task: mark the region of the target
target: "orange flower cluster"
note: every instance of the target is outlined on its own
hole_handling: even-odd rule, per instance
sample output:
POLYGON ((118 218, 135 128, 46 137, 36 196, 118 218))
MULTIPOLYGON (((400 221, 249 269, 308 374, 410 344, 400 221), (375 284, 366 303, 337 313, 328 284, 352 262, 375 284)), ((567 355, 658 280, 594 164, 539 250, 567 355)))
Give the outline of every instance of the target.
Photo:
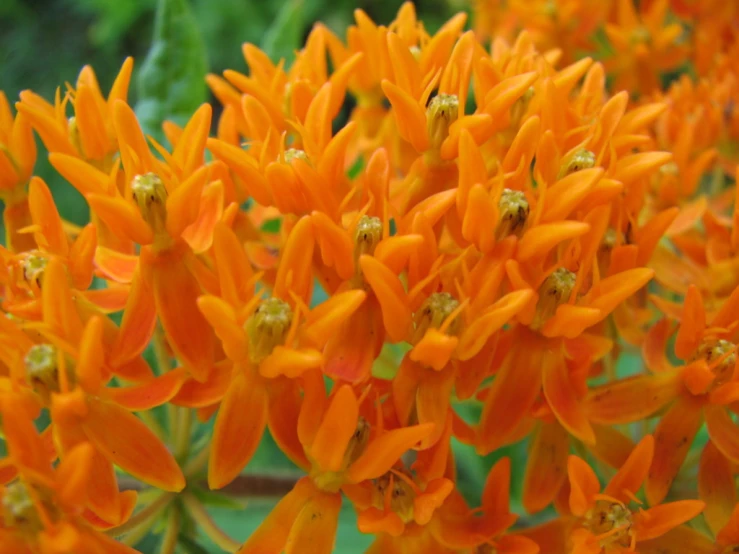
POLYGON ((123 553, 166 514, 165 553, 174 551, 183 509, 216 544, 241 554, 328 553, 333 549, 341 506, 354 506, 359 531, 376 536, 368 553, 511 554, 721 553, 739 550, 739 507, 734 480, 739 462, 739 355, 739 49, 736 2, 650 2, 575 0, 532 2, 478 1, 477 33, 464 30, 466 17, 459 14, 430 35, 407 2, 389 26, 376 25, 359 9, 344 38, 317 24, 288 69, 248 43, 242 49, 249 71, 206 77, 223 110, 215 123, 210 105, 202 105, 183 128, 165 123, 168 147, 145 135, 126 97, 134 62, 127 60, 106 97, 89 67, 52 104, 29 91, 21 93, 16 115, 0 95, 0 197, 5 203, 6 246, 0 249, 0 425, 8 454, 0 460, 0 554, 123 553), (289 459, 306 472, 245 543, 238 545, 217 529, 196 493, 201 474, 210 489, 224 489, 248 466, 266 430, 289 459), (484 455, 526 439, 529 447, 521 502, 528 514, 549 513, 538 526, 517 526, 509 497, 511 462, 504 456, 491 468, 477 507, 458 491, 453 438, 484 455), (54 169, 86 199, 91 223, 81 229, 62 220, 48 185, 34 174, 36 131, 54 169), (617 54, 602 63, 580 56, 601 28, 617 54), (661 92, 660 74, 691 59, 700 77, 684 77, 661 92), (215 422, 205 441, 193 435, 193 419, 215 422), (152 488, 140 493, 123 486, 122 473, 152 488), (697 483, 678 479, 697 465, 697 483), (480 40, 486 32, 496 37, 489 49, 480 40), (526 27, 513 41, 503 35, 526 27))

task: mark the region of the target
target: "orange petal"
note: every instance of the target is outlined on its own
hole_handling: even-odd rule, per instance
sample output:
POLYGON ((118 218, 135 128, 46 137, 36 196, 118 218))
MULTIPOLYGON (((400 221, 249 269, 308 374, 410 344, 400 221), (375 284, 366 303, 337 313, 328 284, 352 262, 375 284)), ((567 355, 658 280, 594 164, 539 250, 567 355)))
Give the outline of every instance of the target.
POLYGON ((412 315, 408 303, 407 296, 399 279, 389 269, 376 259, 370 256, 364 255, 360 257, 360 264, 365 278, 374 292, 381 307, 384 325, 390 339, 394 342, 399 342, 407 338, 412 324, 412 315))
POLYGON ((413 348, 409 354, 412 360, 433 368, 438 371, 442 370, 449 362, 457 346, 459 339, 441 332, 436 329, 429 329, 422 338, 413 348))
POLYGON ((255 531, 251 534, 246 542, 237 550, 235 554, 280 554, 285 548, 288 536, 292 527, 302 510, 317 492, 309 477, 303 477, 298 481, 293 489, 281 499, 255 531))
POLYGON ((374 479, 386 473, 398 460, 404 453, 415 446, 431 434, 434 430, 434 424, 427 423, 389 431, 370 441, 362 455, 350 466, 347 477, 350 482, 358 483, 367 479, 374 479))
POLYGON ((339 471, 342 467, 347 447, 352 436, 355 432, 359 415, 359 408, 356 396, 349 385, 343 385, 332 396, 328 409, 324 415, 323 420, 309 448, 309 453, 317 467, 324 471, 339 471))
POLYGON ((298 350, 278 345, 269 356, 260 363, 259 367, 259 371, 262 376, 266 378, 274 378, 280 376, 284 376, 290 378, 296 378, 306 371, 310 369, 320 368, 323 362, 323 357, 320 351, 307 348, 298 350))
POLYGON ((253 455, 263 435, 267 420, 267 397, 263 386, 259 381, 249 377, 242 371, 237 371, 220 406, 215 422, 208 466, 208 484, 211 489, 219 489, 231 482, 247 464, 253 455), (244 406, 249 406, 249 410, 245 411, 244 406))
POLYGON ((97 169, 89 163, 75 156, 54 152, 49 154, 49 160, 52 166, 73 186, 86 198, 89 194, 105 194, 109 189, 109 177, 103 172, 97 169))
POLYGON ((680 327, 678 331, 675 343, 675 353, 681 360, 687 360, 691 358, 696 351, 702 340, 703 333, 706 326, 706 316, 702 298, 698 288, 694 285, 690 285, 684 300, 682 317, 680 327))
POLYGON ((651 506, 658 504, 666 497, 672 483, 684 461, 691 447, 695 436, 702 425, 701 403, 697 402, 690 396, 683 396, 672 406, 662 418, 654 431, 655 447, 654 458, 648 476, 645 488, 647 499, 651 506))
POLYGON ((678 375, 674 373, 667 374, 645 375, 625 379, 609 384, 593 388, 589 391, 584 400, 586 409, 592 422, 612 425, 629 423, 643 419, 648 418, 678 396, 683 388, 678 375))
POLYGON ((200 286, 185 265, 182 256, 176 253, 160 255, 152 267, 152 286, 157 312, 169 344, 176 355, 191 372, 196 379, 204 380, 214 360, 214 336, 210 326, 198 307, 196 301, 201 292, 200 286))
POLYGON ((191 174, 170 193, 166 200, 166 228, 171 237, 179 237, 185 229, 197 219, 202 193, 209 175, 209 169, 203 166, 191 174))
POLYGON ((138 263, 138 256, 122 253, 102 246, 98 246, 95 252, 95 266, 103 273, 105 277, 120 283, 131 283, 135 270, 138 263))
POLYGON ((542 382, 544 394, 557 418, 567 430, 577 438, 588 444, 595 444, 595 436, 583 407, 575 386, 571 381, 573 377, 569 374, 565 360, 548 359, 543 368, 542 382))
POLYGON ((731 418, 725 407, 708 405, 704 409, 704 415, 706 422, 709 435, 714 444, 722 454, 735 463, 739 463, 739 430, 731 418))
POLYGON ((185 487, 185 479, 173 456, 145 424, 129 412, 115 404, 88 396, 89 415, 82 422, 82 430, 98 449, 113 463, 140 480, 164 490, 179 491, 185 487))
POLYGON ((311 310, 308 314, 302 330, 304 336, 317 348, 323 347, 331 337, 335 335, 342 323, 352 316, 366 299, 366 292, 359 290, 352 290, 334 295, 311 310))
POLYGON ((569 439, 566 431, 558 422, 550 423, 542 422, 530 441, 523 487, 522 502, 528 513, 532 514, 540 511, 547 507, 554 499, 567 475, 566 471, 569 448, 569 439))
POLYGON ((289 532, 285 546, 285 554, 303 554, 306 550, 306 545, 310 545, 310 552, 317 554, 329 554, 333 552, 342 500, 341 493, 329 493, 318 490, 313 497, 305 504, 295 520, 289 532))
POLYGON ((564 241, 581 236, 589 232, 590 228, 588 224, 577 221, 563 221, 561 222, 538 225, 526 232, 518 245, 517 259, 522 262, 545 255, 558 244, 564 241))
POLYGON ((664 534, 670 530, 692 519, 701 513, 705 506, 705 502, 694 500, 683 500, 653 507, 636 515, 634 524, 636 536, 639 542, 656 538, 664 534))
POLYGON ((381 533, 386 533, 392 537, 398 537, 404 533, 405 525, 399 516, 393 511, 384 512, 374 507, 370 507, 360 512, 357 517, 357 527, 362 533, 371 534, 377 534, 381 536, 381 533))
POLYGON ((141 245, 152 244, 154 234, 134 205, 119 197, 113 197, 100 194, 90 194, 86 197, 91 209, 109 226, 117 237, 131 240, 141 245))
POLYGON ((458 357, 462 360, 467 360, 479 353, 490 336, 508 323, 520 310, 524 308, 533 296, 533 290, 525 289, 509 293, 500 299, 477 318, 463 331, 458 348, 458 357))
POLYGON ((111 364, 118 366, 133 359, 144 351, 152 336, 156 322, 156 310, 153 293, 142 269, 139 265, 133 275, 131 288, 119 332, 112 349, 111 356, 111 364))
POLYGON ((566 219, 578 206, 599 179, 603 176, 604 169, 596 167, 575 172, 561 179, 546 191, 546 203, 539 223, 544 224, 566 219))
POLYGON ((421 443, 422 448, 426 448, 436 443, 443 434, 449 413, 449 407, 452 390, 454 383, 454 375, 452 371, 443 371, 432 375, 427 375, 419 381, 416 391, 416 406, 418 422, 424 424, 428 423, 433 425, 433 431, 421 443))
POLYGON ((88 443, 80 443, 68 452, 58 466, 56 478, 59 484, 59 488, 58 492, 61 502, 68 505, 84 505, 87 497, 88 478, 92 468, 92 462, 95 452, 93 447, 88 443))
POLYGON ((646 477, 653 459, 655 444, 654 438, 650 435, 646 435, 637 445, 604 490, 604 494, 611 496, 622 501, 628 501, 641 487, 646 477))
POLYGON ((704 512, 705 518, 715 537, 729 523, 734 507, 737 502, 737 494, 731 464, 727 458, 721 454, 710 440, 704 448, 700 461, 698 477, 698 487, 700 499, 706 502, 706 508, 704 512))
POLYGON ((248 346, 247 337, 244 328, 237 323, 235 310, 223 300, 214 296, 207 295, 197 298, 198 307, 213 329, 217 337, 221 340, 224 351, 230 360, 237 361, 243 361, 248 355, 248 346))
POLYGON ((595 501, 594 496, 600 492, 600 484, 597 477, 591 467, 584 461, 580 458, 572 455, 568 459, 568 473, 570 484, 570 496, 569 503, 572 513, 581 518, 592 506, 595 501))
POLYGON ((414 499, 414 519, 417 524, 422 526, 428 524, 431 520, 435 511, 442 506, 445 501, 454 489, 454 484, 450 479, 444 478, 439 478, 431 481, 426 487, 425 491, 414 499))
POLYGON ((45 182, 40 177, 32 177, 29 184, 28 200, 30 213, 34 224, 40 228, 35 234, 37 244, 48 252, 62 256, 66 256, 69 250, 68 239, 63 227, 61 218, 54 202, 51 192, 45 182))
POLYGON ((508 512, 510 508, 510 496, 509 492, 511 476, 511 462, 509 457, 503 457, 495 463, 487 476, 482 494, 481 504, 484 512, 494 514, 504 514, 508 512))
POLYGON ((44 320, 59 337, 65 337, 75 342, 82 332, 82 322, 72 298, 72 292, 69 286, 67 273, 62 261, 55 257, 49 260, 44 272, 42 295, 44 320))
POLYGON ((131 411, 137 411, 148 410, 168 402, 177 394, 187 378, 187 372, 181 368, 176 368, 143 384, 124 387, 118 387, 106 389, 106 395, 109 400, 118 404, 131 411))
POLYGON ((314 243, 315 243, 313 226, 309 217, 303 217, 295 225, 291 231, 281 253, 277 274, 273 291, 273 295, 291 303, 289 290, 296 294, 306 302, 310 300, 313 284, 312 266, 314 243))
POLYGON ((92 222, 84 227, 80 233, 76 238, 69 251, 69 268, 75 288, 82 290, 88 289, 92 283, 93 275, 93 259, 95 255, 97 243, 97 228, 92 222))
POLYGON ((638 545, 639 552, 646 554, 682 554, 686 552, 693 554, 715 554, 713 541, 708 539, 703 533, 687 526, 682 525, 667 532, 656 539, 645 541, 640 541, 638 545))
POLYGON ((99 316, 95 316, 90 319, 85 327, 80 343, 75 372, 80 383, 87 393, 94 394, 98 394, 102 381, 102 376, 101 372, 104 361, 103 338, 103 319, 99 316))
POLYGON ((393 108, 393 111, 398 128, 398 132, 403 139, 411 143, 415 150, 420 153, 425 152, 429 146, 429 142, 426 127, 426 115, 423 109, 419 103, 401 88, 387 80, 383 80, 381 84, 383 91, 388 99, 393 108))

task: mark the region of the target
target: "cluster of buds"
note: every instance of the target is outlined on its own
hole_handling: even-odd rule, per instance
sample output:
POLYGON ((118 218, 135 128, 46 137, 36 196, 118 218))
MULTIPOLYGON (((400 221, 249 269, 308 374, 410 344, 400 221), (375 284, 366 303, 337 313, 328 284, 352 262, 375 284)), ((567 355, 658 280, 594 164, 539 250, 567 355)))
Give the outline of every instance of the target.
POLYGON ((126 97, 134 62, 127 59, 106 98, 90 68, 52 104, 29 91, 21 93, 15 116, 0 95, 0 196, 5 202, 6 245, 0 248, 0 422, 7 454, 0 462, 0 552, 43 554, 98 552, 126 553, 163 518, 163 552, 171 552, 190 521, 224 550, 241 554, 332 553, 342 504, 352 505, 360 532, 375 536, 368 552, 470 554, 732 552, 739 547, 739 518, 735 482, 739 458, 739 355, 739 168, 739 46, 733 2, 671 2, 674 16, 695 15, 693 50, 667 19, 668 0, 647 2, 560 0, 538 2, 478 2, 477 31, 465 31, 466 15, 458 14, 430 35, 408 1, 388 26, 378 25, 359 9, 344 38, 317 23, 288 69, 249 43, 243 49, 249 75, 230 70, 206 79, 223 108, 216 123, 210 105, 203 104, 183 127, 165 123, 166 146, 145 135, 126 97), (216 526, 202 503, 206 489, 227 489, 251 462, 266 432, 303 475, 245 542, 235 542, 216 526), (526 440, 529 450, 522 485, 521 508, 546 522, 518 527, 510 498, 511 462, 503 456, 490 470, 476 504, 458 488, 456 444, 465 444, 481 457, 526 440), (80 229, 61 218, 49 186, 34 174, 35 130, 49 153, 50 164, 90 205, 90 223, 80 229), (601 25, 619 55, 603 62, 575 55, 601 25), (700 76, 661 90, 659 74, 694 55, 700 76), (698 464, 698 484, 686 485, 677 478, 698 464), (727 6, 728 21, 703 5, 727 6), (483 42, 486 31, 496 36, 490 49, 483 42))

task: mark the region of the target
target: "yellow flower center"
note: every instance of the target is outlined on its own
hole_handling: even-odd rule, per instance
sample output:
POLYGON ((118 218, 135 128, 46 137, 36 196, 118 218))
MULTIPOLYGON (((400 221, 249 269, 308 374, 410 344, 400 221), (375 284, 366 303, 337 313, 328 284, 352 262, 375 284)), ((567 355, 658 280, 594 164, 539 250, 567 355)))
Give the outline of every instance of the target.
POLYGON ((536 312, 531 327, 536 330, 540 329, 546 322, 551 317, 555 314, 558 307, 562 304, 568 301, 574 287, 576 280, 576 274, 564 268, 558 268, 544 280, 538 291, 539 297, 536 307, 536 312))
POLYGON ((43 274, 48 263, 48 259, 42 255, 31 253, 24 257, 22 264, 23 272, 25 280, 29 282, 35 282, 40 287, 42 283, 43 274))
POLYGON ((249 357, 252 363, 258 364, 271 354, 275 347, 284 344, 292 321, 293 315, 290 305, 279 298, 270 298, 263 301, 245 323, 245 329, 247 333, 249 344, 249 357))
POLYGON ((13 528, 28 534, 34 534, 42 530, 43 526, 35 505, 31 496, 25 484, 19 480, 6 486, 2 494, 2 498, 1 505, 4 525, 9 528, 13 528))
POLYGON ((302 149, 291 148, 286 150, 284 154, 284 158, 285 162, 289 164, 295 159, 299 159, 307 163, 310 163, 310 160, 307 154, 302 149))
POLYGON ((138 207, 143 218, 151 228, 155 235, 159 235, 166 234, 166 203, 168 194, 163 182, 159 176, 153 173, 148 173, 143 175, 137 175, 132 182, 132 196, 138 207))
POLYGON ((501 239, 511 235, 521 236, 527 220, 530 210, 529 204, 523 192, 509 189, 504 189, 499 202, 500 217, 496 231, 496 239, 501 239))
POLYGON ((589 169, 594 167, 596 163, 596 157, 593 152, 585 149, 579 149, 572 154, 563 164, 560 170, 559 177, 560 178, 567 176, 584 169, 589 169))
MULTIPOLYGON (((459 306, 459 302, 450 294, 446 292, 434 293, 429 296, 414 315, 414 323, 415 329, 412 343, 415 344, 422 339, 428 329, 431 328, 437 329, 441 327, 444 322, 459 306)), ((455 318, 448 327, 447 334, 454 335, 458 333, 461 322, 459 316, 455 318)))
POLYGON ((359 275, 359 258, 363 255, 373 255, 376 248, 382 238, 383 230, 382 222, 379 217, 362 216, 359 221, 354 232, 354 258, 356 271, 359 275))
POLYGON ((59 392, 60 390, 56 348, 49 344, 39 344, 31 347, 26 355, 24 360, 25 364, 26 377, 29 384, 39 395, 48 400, 52 392, 59 392))
POLYGON ((602 548, 610 545, 630 546, 630 532, 633 524, 631 511, 621 503, 601 499, 597 501, 595 505, 585 516, 584 527, 599 539, 602 548))
MULTIPOLYGON (((414 500, 416 496, 416 492, 409 482, 392 472, 388 472, 376 480, 374 484, 376 490, 379 495, 378 504, 383 507, 386 499, 389 495, 390 510, 399 516, 404 523, 408 523, 414 520, 414 500)), ((407 471, 402 472, 411 480, 411 477, 407 471)))
POLYGON ((449 132, 449 128, 453 122, 457 120, 459 112, 459 101, 457 95, 447 94, 439 94, 432 99, 427 108, 427 131, 431 150, 436 151, 440 148, 443 142, 448 136, 449 132))
POLYGON ((712 370, 715 376, 713 386, 717 386, 731 380, 736 362, 736 345, 729 341, 722 339, 703 342, 699 347, 693 359, 703 359, 709 364, 713 366, 712 370))

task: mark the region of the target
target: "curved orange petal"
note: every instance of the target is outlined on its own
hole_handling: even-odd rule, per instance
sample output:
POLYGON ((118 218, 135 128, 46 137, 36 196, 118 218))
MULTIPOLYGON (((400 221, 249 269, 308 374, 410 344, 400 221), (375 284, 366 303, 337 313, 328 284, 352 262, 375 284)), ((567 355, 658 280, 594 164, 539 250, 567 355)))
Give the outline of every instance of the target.
POLYGON ((349 385, 342 385, 332 396, 331 401, 311 444, 306 449, 316 465, 324 471, 339 471, 342 467, 347 447, 352 436, 355 432, 359 415, 359 408, 355 394, 349 385))
POLYGON ((573 377, 569 374, 565 360, 547 360, 543 367, 542 383, 544 395, 557 418, 567 430, 577 438, 588 444, 595 444, 595 436, 575 387, 571 381, 573 377))
POLYGON ((166 403, 176 396, 187 378, 187 372, 182 368, 176 368, 145 383, 131 386, 104 389, 107 399, 131 411, 139 411, 148 410, 166 403))
POLYGON ((253 455, 263 435, 267 421, 267 396, 262 384, 242 370, 236 372, 226 394, 221 403, 216 419, 213 434, 208 466, 208 484, 211 489, 219 489, 231 482, 247 464, 253 455), (248 411, 243 408, 249 407, 248 411))
POLYGON ((384 79, 381 84, 382 89, 393 108, 393 111, 398 128, 398 132, 403 139, 411 143, 415 150, 420 153, 425 152, 429 146, 429 141, 426 128, 426 115, 421 105, 405 91, 396 85, 384 79))
POLYGON ((313 284, 312 265, 315 240, 313 227, 310 217, 302 217, 295 225, 291 231, 281 253, 273 291, 273 295, 291 303, 290 291, 296 294, 306 302, 310 300, 313 284))
POLYGON ((645 375, 625 379, 593 388, 585 395, 584 404, 591 422, 611 425, 629 423, 649 417, 662 408, 679 395, 682 389, 682 384, 678 374, 672 372, 667 374, 645 375))
POLYGON ((303 554, 306 550, 306 545, 310 545, 310 551, 315 554, 329 554, 333 552, 342 500, 341 493, 329 493, 321 491, 317 491, 303 507, 294 522, 287 537, 285 548, 285 554, 303 554))
POLYGON ((362 455, 351 465, 347 473, 347 477, 350 482, 357 483, 369 479, 374 479, 384 474, 396 463, 403 453, 414 447, 421 441, 428 437, 434 430, 434 424, 426 423, 389 431, 370 441, 362 455))
POLYGON ((590 231, 590 226, 585 223, 577 221, 561 221, 561 222, 538 225, 527 231, 519 242, 518 247, 517 258, 521 263, 544 255, 561 242, 581 236, 590 231))
POLYGON ((394 342, 399 342, 406 339, 411 329, 412 321, 412 315, 408 303, 407 296, 399 279, 392 271, 376 259, 370 256, 364 255, 360 259, 360 264, 365 278, 372 288, 381 307, 384 325, 390 339, 394 342))
POLYGON ((694 400, 692 396, 686 395, 677 400, 661 419, 654 432, 655 447, 654 456, 647 479, 645 489, 647 499, 650 505, 656 505, 663 501, 666 496, 673 481, 681 467, 691 447, 695 436, 702 425, 702 404, 694 400))
POLYGON ((351 290, 334 295, 311 310, 307 315, 306 320, 301 330, 303 336, 313 345, 318 348, 323 347, 331 337, 335 335, 342 324, 356 312, 366 299, 366 292, 359 290, 351 290))
POLYGON ((638 542, 656 538, 664 534, 670 530, 692 519, 701 513, 705 506, 705 502, 694 500, 683 500, 657 506, 645 511, 639 513, 635 516, 634 529, 638 542))
POLYGON ((32 219, 35 225, 39 227, 38 231, 34 233, 38 245, 48 252, 62 256, 66 256, 69 250, 68 239, 63 227, 61 219, 50 190, 44 181, 38 177, 32 177, 29 184, 28 203, 32 219))
POLYGON ((569 505, 572 512, 576 516, 581 517, 590 509, 595 501, 594 496, 600 492, 600 484, 597 477, 591 467, 587 463, 577 456, 570 455, 568 459, 568 473, 570 484, 570 490, 569 505))
POLYGON ((281 499, 255 531, 251 534, 246 542, 234 554, 280 554, 284 551, 289 533, 292 527, 302 510, 318 491, 307 476, 298 481, 293 489, 281 499))
POLYGON ((643 554, 682 554, 686 552, 693 554, 715 554, 715 548, 712 540, 710 540, 701 532, 687 526, 683 525, 674 528, 654 540, 640 541, 638 545, 639 552, 643 554))
POLYGON ((614 476, 604 490, 604 494, 608 495, 623 501, 627 501, 641 488, 642 484, 647 476, 653 458, 655 445, 655 439, 650 435, 646 435, 636 446, 627 459, 614 476))
POLYGON ((542 422, 531 438, 527 459, 526 470, 523 485, 522 501, 527 512, 532 514, 540 511, 551 504, 567 476, 567 460, 569 449, 569 439, 566 431, 558 422, 550 423, 542 422))
POLYGON ((374 507, 370 507, 360 512, 357 517, 357 527, 362 533, 371 534, 377 534, 381 536, 382 533, 386 533, 392 537, 398 537, 402 535, 405 529, 405 525, 401 519, 396 513, 391 511, 385 512, 374 507))
POLYGON ((221 341, 224 351, 228 358, 234 361, 244 361, 248 355, 248 343, 246 333, 243 326, 238 325, 235 310, 225 301, 215 296, 206 295, 197 298, 197 306, 205 318, 212 327, 216 335, 221 341))
POLYGON ((204 380, 214 361, 214 337, 212 329, 198 307, 196 301, 201 292, 201 287, 185 265, 183 253, 175 252, 168 252, 157 256, 152 266, 152 289, 158 315, 170 346, 176 355, 196 379, 204 380))
POLYGON ((704 512, 704 517, 714 535, 718 535, 721 530, 726 527, 731 518, 733 509, 737 502, 737 493, 731 464, 727 458, 721 454, 710 440, 704 448, 700 461, 698 477, 698 487, 700 499, 706 502, 706 508, 704 512))
POLYGON ((739 430, 731 418, 725 407, 708 405, 704 409, 704 415, 709 435, 714 444, 722 454, 735 463, 739 463, 739 430))
POLYGON ((320 368, 323 362, 323 357, 320 351, 313 349, 306 348, 302 349, 295 349, 277 345, 270 355, 259 364, 259 371, 262 376, 268 378, 274 378, 280 376, 284 376, 290 378, 296 378, 309 369, 320 368))
POLYGON ((179 491, 185 487, 185 478, 171 453, 142 421, 116 404, 97 399, 93 397, 88 397, 89 414, 82 422, 82 428, 85 434, 98 449, 111 461, 138 479, 164 490, 179 491))
POLYGON ((133 204, 120 197, 114 197, 101 194, 89 194, 86 198, 91 208, 107 225, 114 234, 120 238, 128 239, 141 245, 151 244, 154 237, 151 227, 146 223, 137 209, 133 204))
POLYGON ((442 370, 449 362, 457 346, 459 338, 448 335, 432 328, 427 331, 419 342, 418 341, 409 354, 412 360, 423 364, 429 366, 438 371, 442 370))

